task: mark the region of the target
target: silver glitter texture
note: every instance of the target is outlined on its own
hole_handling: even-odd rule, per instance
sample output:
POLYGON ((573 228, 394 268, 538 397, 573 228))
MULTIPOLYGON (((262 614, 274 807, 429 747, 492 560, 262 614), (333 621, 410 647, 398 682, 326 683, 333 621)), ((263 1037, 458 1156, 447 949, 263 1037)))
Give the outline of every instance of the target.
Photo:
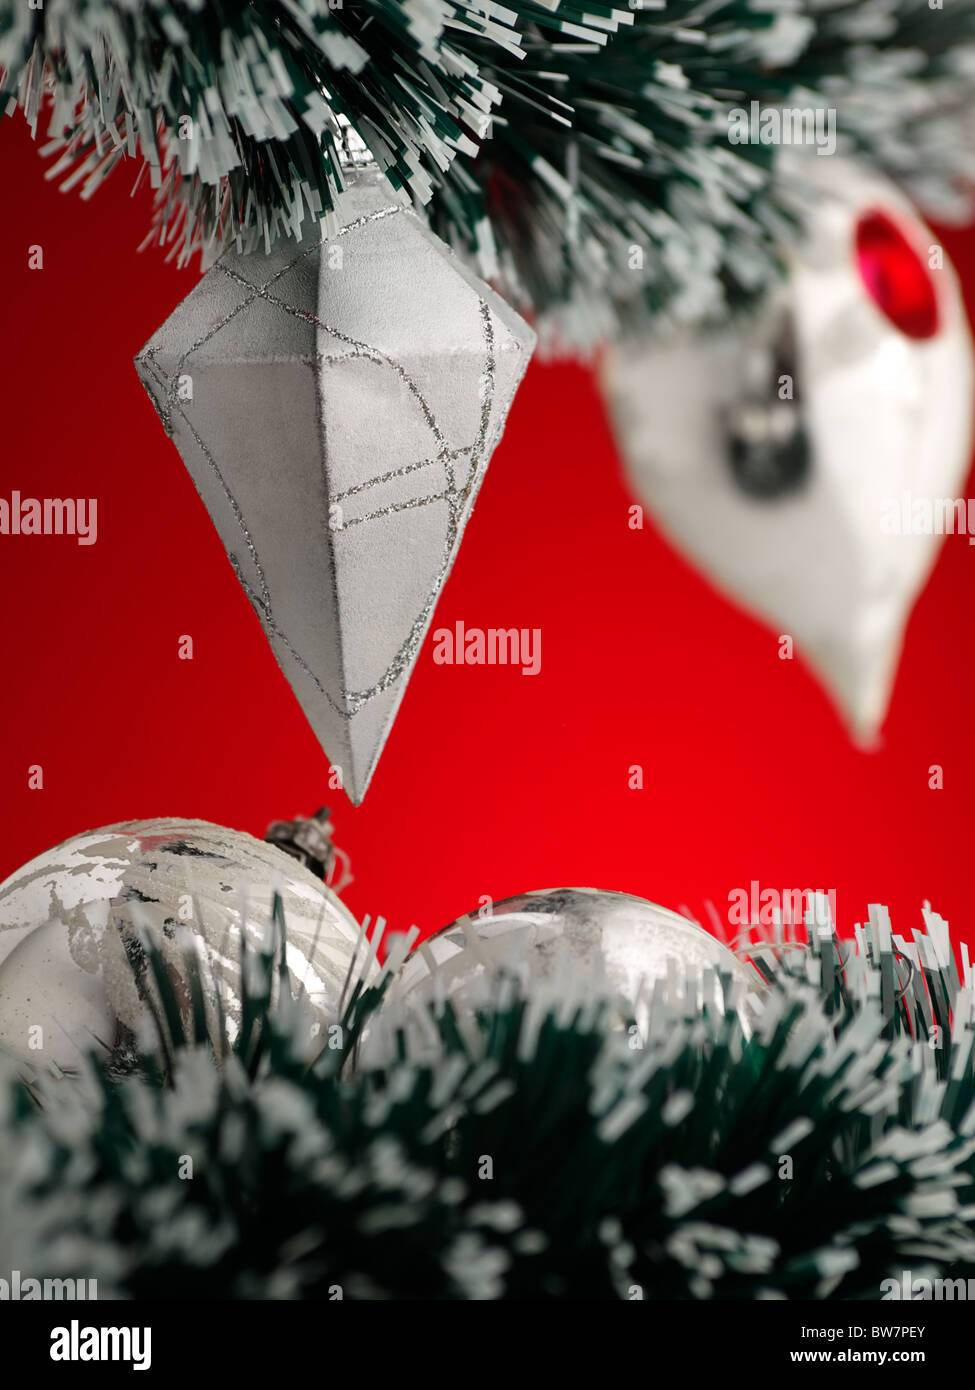
POLYGON ((535 343, 533 331, 435 237, 409 209, 391 205, 384 181, 373 171, 352 173, 338 210, 337 230, 328 240, 280 244, 269 255, 228 253, 208 272, 136 358, 137 371, 172 436, 304 712, 354 802, 360 802, 376 766, 491 456, 535 343))

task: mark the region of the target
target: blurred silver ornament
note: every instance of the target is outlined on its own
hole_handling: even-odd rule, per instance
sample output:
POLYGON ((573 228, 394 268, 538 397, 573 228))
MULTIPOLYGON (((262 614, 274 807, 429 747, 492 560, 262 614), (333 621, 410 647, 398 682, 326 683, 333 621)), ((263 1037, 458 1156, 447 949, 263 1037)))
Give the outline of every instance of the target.
POLYGON ((372 1029, 362 1053, 366 1064, 373 1064, 387 1051, 391 1033, 403 1026, 412 1036, 415 1049, 431 1036, 431 1016, 448 1000, 462 1023, 478 1010, 497 1003, 499 983, 504 975, 517 980, 527 997, 585 1005, 603 997, 611 1003, 616 1025, 630 1024, 646 1035, 655 1001, 694 1015, 708 1004, 722 1011, 736 1011, 747 1031, 758 1014, 766 987, 756 971, 694 922, 649 901, 623 893, 577 888, 530 892, 494 904, 488 914, 460 918, 415 948, 402 966, 387 993, 379 1019, 379 1037, 372 1029))
POLYGON ((137 370, 201 495, 285 675, 352 801, 360 802, 383 748, 485 472, 534 346, 534 333, 490 288, 467 270, 411 210, 391 198, 387 181, 375 170, 350 171, 330 238, 278 243, 269 255, 225 253, 150 340, 136 359, 137 370))
POLYGON ((240 963, 242 924, 250 947, 261 948, 270 943, 273 894, 281 894, 287 937, 286 957, 294 995, 302 995, 316 1015, 333 1022, 355 959, 366 966, 368 952, 355 919, 325 883, 271 845, 243 833, 201 821, 162 819, 121 824, 78 835, 27 863, 0 886, 0 1047, 25 1062, 74 1070, 82 1057, 102 1044, 119 1056, 136 1041, 149 1020, 144 994, 151 986, 139 937, 147 931, 161 952, 181 1003, 189 1010, 184 950, 196 949, 212 1038, 219 1044, 218 993, 229 1038, 235 1036, 241 1004, 240 963))
POLYGON ((717 584, 794 640, 864 743, 871 743, 884 719, 906 624, 942 541, 935 525, 922 522, 959 496, 971 461, 971 402, 975 380, 971 339, 956 277, 933 236, 889 181, 852 163, 784 150, 819 201, 808 213, 808 237, 789 252, 790 278, 747 325, 651 345, 620 345, 606 354, 601 381, 633 491, 683 551, 717 584), (905 497, 922 509, 921 525, 900 524, 905 497))

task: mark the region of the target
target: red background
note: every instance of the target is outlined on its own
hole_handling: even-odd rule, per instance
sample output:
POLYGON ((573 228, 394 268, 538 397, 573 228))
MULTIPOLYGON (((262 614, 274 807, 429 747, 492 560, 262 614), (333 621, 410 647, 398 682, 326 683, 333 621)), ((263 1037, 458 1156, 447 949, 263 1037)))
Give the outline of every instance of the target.
MULTIPOLYGON (((19 117, 0 123, 6 197, 0 228, 5 333, 0 338, 3 431, 0 494, 98 497, 99 541, 87 548, 66 537, 0 537, 0 582, 4 608, 0 785, 4 815, 0 878, 69 834, 118 820, 166 815, 201 817, 263 834, 268 822, 329 804, 356 878, 345 894, 354 912, 385 916, 393 929, 431 931, 489 896, 565 884, 625 889, 702 916, 710 899, 723 914, 734 887, 835 889, 842 930, 863 917, 870 900, 887 903, 901 932, 917 925, 925 897, 968 939, 972 819, 974 658, 969 633, 975 593, 975 556, 962 537, 949 539, 912 619, 881 751, 868 755, 852 748, 833 708, 800 662, 778 661, 775 635, 721 597, 652 529, 627 529, 628 497, 592 373, 579 365, 531 365, 433 623, 542 628, 542 674, 530 679, 513 667, 435 666, 429 635, 364 805, 327 790, 328 767, 237 583, 215 531, 133 370, 132 357, 196 280, 152 250, 136 254, 148 222, 149 192, 129 197, 136 170, 119 170, 89 204, 44 182, 42 163, 19 117), (928 790, 929 764, 944 765, 945 790, 928 790), (44 790, 27 790, 28 765, 44 766, 44 790), (644 791, 627 789, 630 764, 644 764, 644 791), (195 660, 177 660, 179 635, 193 635, 195 660), (28 246, 43 246, 44 270, 28 270, 28 246)), ((975 292, 975 235, 944 231, 945 245, 975 292)))

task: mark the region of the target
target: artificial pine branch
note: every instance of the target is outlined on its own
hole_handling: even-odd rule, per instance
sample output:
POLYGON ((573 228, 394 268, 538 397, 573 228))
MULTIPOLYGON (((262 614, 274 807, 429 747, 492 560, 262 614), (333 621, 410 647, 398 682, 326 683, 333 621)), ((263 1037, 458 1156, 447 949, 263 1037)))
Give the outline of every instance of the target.
POLYGON ((199 249, 206 265, 231 241, 248 248, 298 233, 307 218, 327 217, 344 183, 341 150, 349 130, 387 172, 391 197, 412 196, 442 233, 521 306, 536 310, 542 330, 585 344, 625 323, 713 319, 762 287, 776 269, 776 245, 795 208, 795 194, 776 179, 770 147, 729 145, 728 112, 753 100, 834 107, 844 146, 863 153, 940 211, 960 212, 965 181, 975 176, 969 107, 975 58, 975 0, 951 0, 940 10, 921 0, 648 0, 631 8, 568 0, 497 5, 490 0, 357 0, 331 9, 326 0, 51 0, 34 12, 18 0, 0 0, 0 88, 37 128, 45 91, 55 96, 48 153, 61 153, 55 169, 88 196, 115 165, 131 155, 143 159, 157 188, 154 238, 184 259, 199 249))
POLYGON ((724 1003, 732 981, 703 976, 700 1007, 657 985, 644 1034, 619 1025, 618 1004, 592 990, 598 963, 566 995, 502 979, 494 1006, 474 1020, 458 1019, 448 1002, 432 1021, 439 1042, 415 1052, 395 1010, 378 1013, 388 981, 364 994, 354 989, 333 1027, 311 1029, 312 1013, 284 987, 282 931, 265 952, 248 954, 244 1026, 220 1057, 206 1044, 201 987, 176 999, 165 964, 145 956, 161 1005, 154 1014, 166 1052, 146 1043, 138 1069, 121 1079, 96 1054, 80 1078, 21 1078, 8 1068, 0 1093, 0 1267, 99 1280, 99 1296, 349 1298, 877 1298, 884 1278, 975 1275, 975 1076, 972 979, 960 980, 940 918, 906 943, 874 912, 854 943, 823 932, 748 948, 769 982, 768 1001, 752 1030, 724 1003), (376 1034, 369 1067, 353 1065, 363 1028, 376 1034))

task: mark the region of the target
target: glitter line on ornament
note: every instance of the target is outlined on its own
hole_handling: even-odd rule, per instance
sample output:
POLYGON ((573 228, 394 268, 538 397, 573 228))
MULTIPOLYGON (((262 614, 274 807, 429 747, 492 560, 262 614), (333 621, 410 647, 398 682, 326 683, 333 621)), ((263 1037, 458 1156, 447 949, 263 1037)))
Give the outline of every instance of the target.
MULTIPOLYGON (((426 467, 430 466, 440 461, 439 457, 432 457, 420 461, 408 464, 379 475, 375 477, 353 485, 334 495, 333 502, 340 502, 351 496, 396 478, 402 477, 426 467)), ((454 460, 472 452, 471 447, 466 447, 451 451, 450 457, 454 460)))

